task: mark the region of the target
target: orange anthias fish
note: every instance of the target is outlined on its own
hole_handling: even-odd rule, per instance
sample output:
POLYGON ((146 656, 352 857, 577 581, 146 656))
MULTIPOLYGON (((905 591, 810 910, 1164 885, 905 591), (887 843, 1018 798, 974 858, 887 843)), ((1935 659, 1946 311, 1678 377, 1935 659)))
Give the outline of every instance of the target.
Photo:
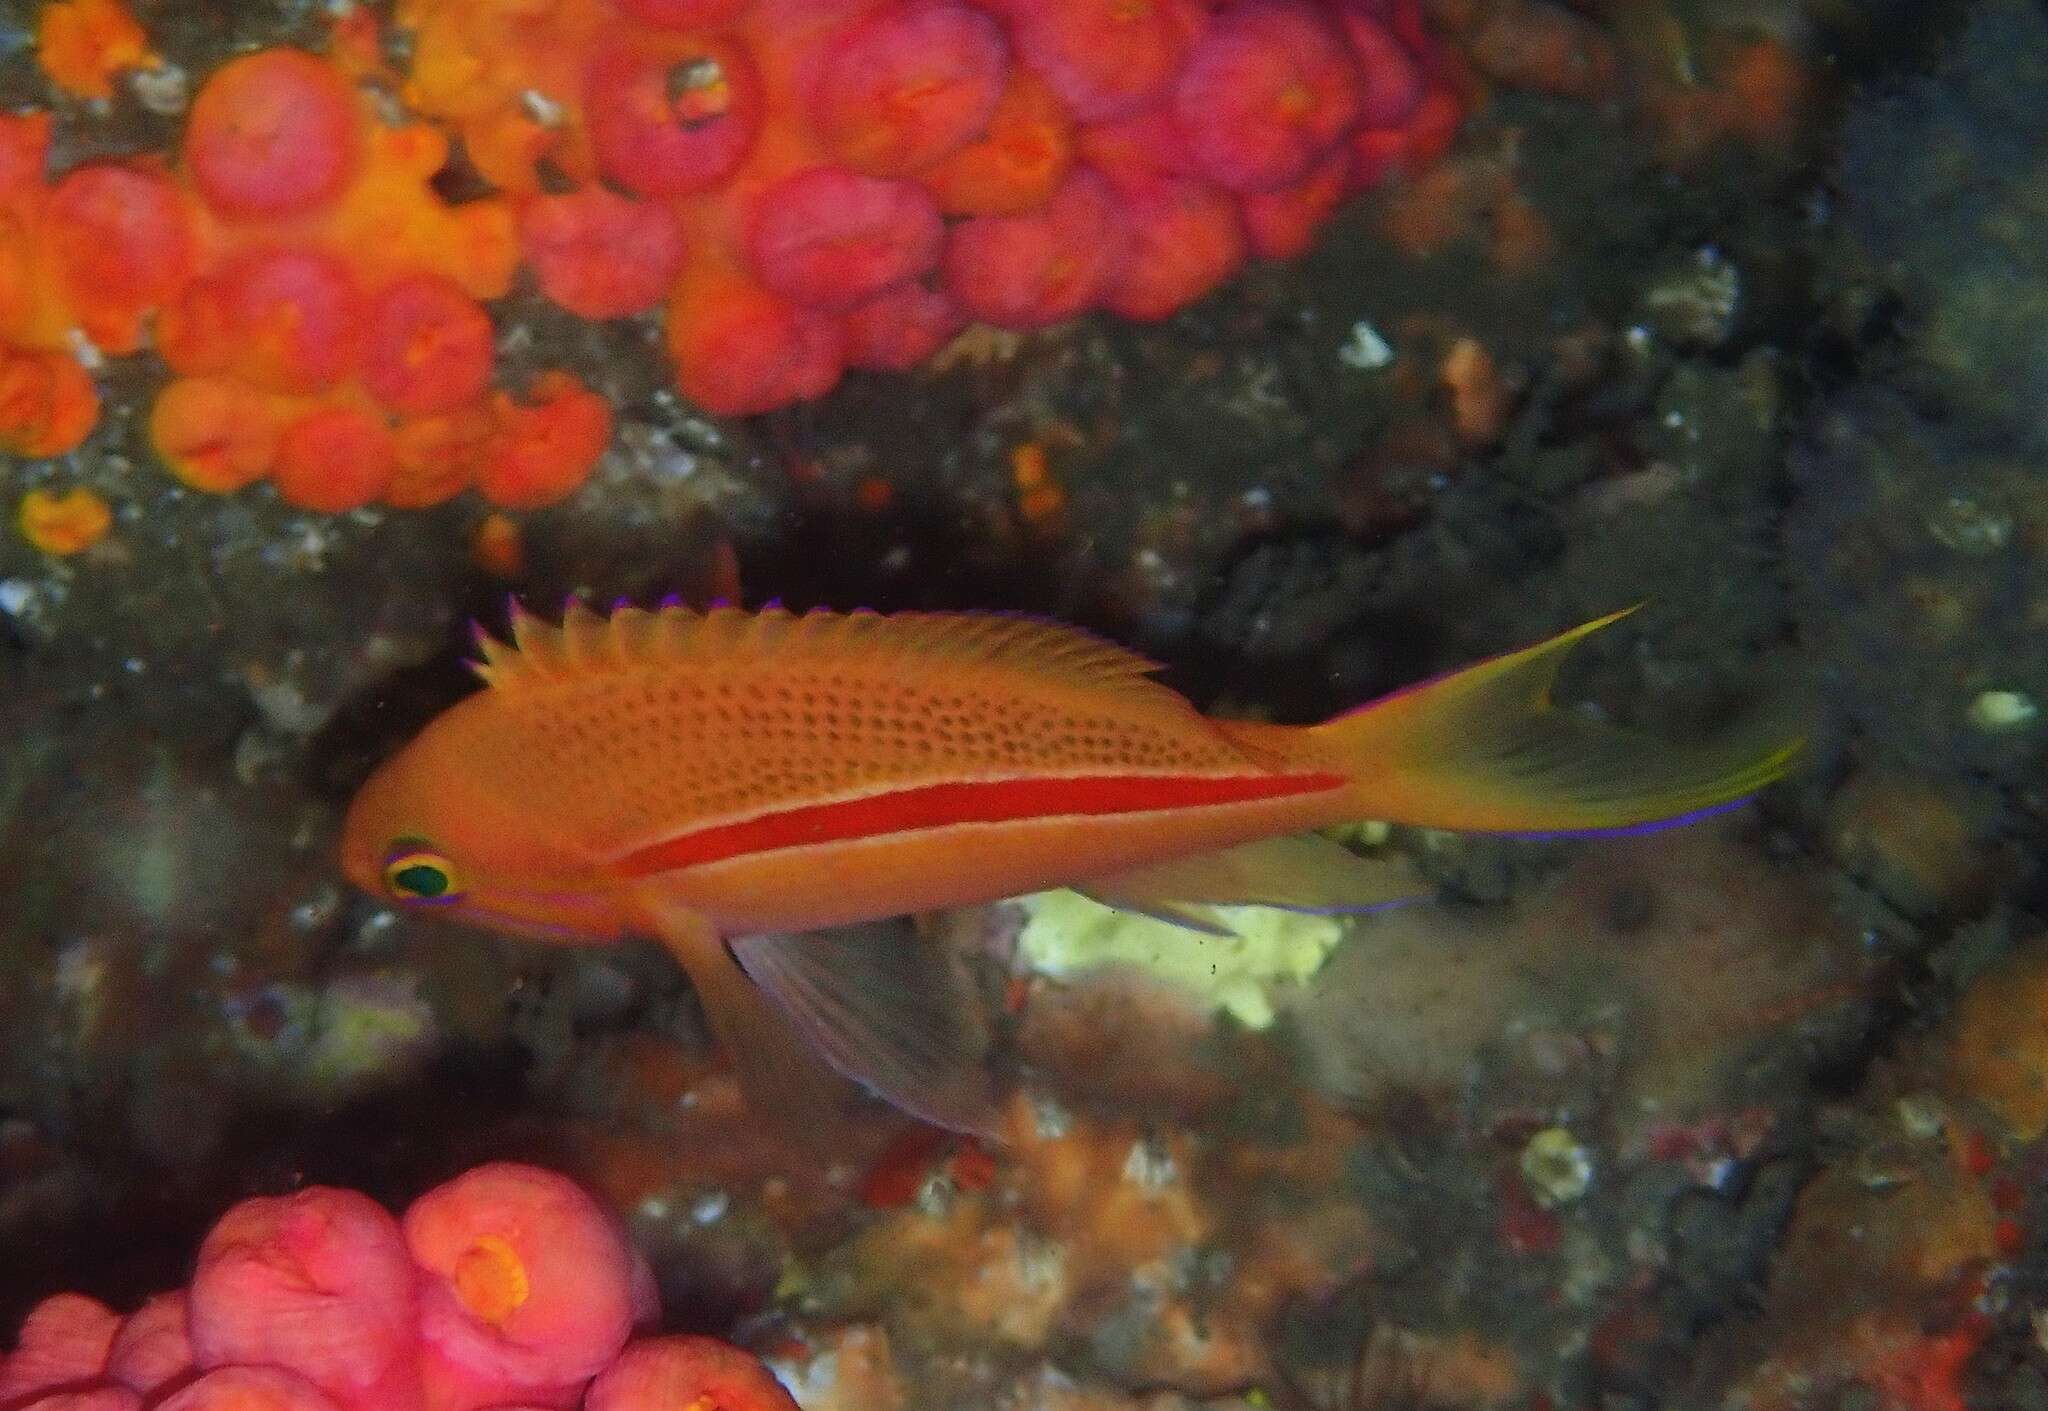
POLYGON ((514 609, 511 646, 479 633, 484 690, 448 709, 367 781, 345 819, 341 856, 353 882, 387 898, 511 932, 577 943, 656 935, 687 968, 755 1110, 790 1121, 831 1106, 831 1068, 940 1125, 985 1131, 991 1105, 977 1040, 938 965, 899 936, 827 928, 1069 885, 1102 901, 1202 927, 1189 903, 1237 903, 1335 911, 1372 909, 1416 890, 1413 884, 1308 830, 1368 818, 1457 830, 1602 831, 1677 820, 1741 799, 1783 773, 1799 744, 1742 740, 1687 750, 1624 734, 1551 707, 1548 690, 1568 647, 1615 617, 1391 695, 1314 727, 1213 721, 1151 678, 1152 663, 1078 630, 1004 615, 621 609, 606 618, 574 605, 556 628, 514 609))

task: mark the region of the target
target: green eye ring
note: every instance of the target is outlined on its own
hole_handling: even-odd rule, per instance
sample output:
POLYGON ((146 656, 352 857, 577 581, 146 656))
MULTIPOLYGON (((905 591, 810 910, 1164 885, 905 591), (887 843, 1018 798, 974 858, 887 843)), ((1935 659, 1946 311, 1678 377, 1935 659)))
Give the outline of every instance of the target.
POLYGON ((401 901, 431 904, 447 903, 459 897, 462 890, 454 864, 419 841, 407 839, 394 845, 385 862, 382 874, 387 891, 401 901))

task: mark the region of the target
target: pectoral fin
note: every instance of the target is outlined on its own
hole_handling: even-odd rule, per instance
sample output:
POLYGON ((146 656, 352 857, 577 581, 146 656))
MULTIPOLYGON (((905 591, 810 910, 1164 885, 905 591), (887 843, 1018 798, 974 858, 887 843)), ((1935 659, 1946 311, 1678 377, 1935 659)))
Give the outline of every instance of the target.
POLYGON ((734 939, 731 950, 742 968, 819 1054, 841 1073, 915 1116, 945 1128, 987 1136, 994 1130, 994 1105, 985 1065, 986 1033, 950 959, 896 926, 873 925, 800 935, 759 935, 734 939))
POLYGON ((1322 914, 1368 912, 1426 894, 1427 888, 1402 864, 1357 856, 1335 842, 1311 833, 1256 841, 1222 850, 1200 853, 1139 869, 1090 880, 1074 888, 1097 901, 1212 934, 1230 934, 1208 917, 1187 910, 1187 904, 1262 906, 1322 914))
POLYGON ((817 1150, 831 1145, 853 1120, 858 1097, 851 1085, 811 1050, 779 1010, 743 972, 724 940, 694 911, 657 902, 652 906, 662 942, 689 974, 714 1035, 731 1062, 750 1114, 800 1145, 817 1150))

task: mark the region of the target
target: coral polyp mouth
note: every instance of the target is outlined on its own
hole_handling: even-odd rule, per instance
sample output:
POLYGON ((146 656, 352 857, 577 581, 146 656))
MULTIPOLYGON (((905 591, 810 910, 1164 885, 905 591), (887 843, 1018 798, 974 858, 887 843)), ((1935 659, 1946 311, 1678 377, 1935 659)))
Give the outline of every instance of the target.
POLYGON ((698 128, 727 117, 732 110, 733 92, 724 68, 714 56, 700 55, 676 62, 667 69, 664 86, 669 111, 677 122, 686 128, 698 128))

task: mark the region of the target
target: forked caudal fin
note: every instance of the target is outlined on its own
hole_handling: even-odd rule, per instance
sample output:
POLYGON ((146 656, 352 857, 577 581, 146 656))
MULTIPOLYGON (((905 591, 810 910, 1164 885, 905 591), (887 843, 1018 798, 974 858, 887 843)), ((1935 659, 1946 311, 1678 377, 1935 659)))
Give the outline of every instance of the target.
POLYGON ((1601 833, 1680 823, 1738 802, 1785 774, 1804 741, 1774 717, 1728 737, 1690 746, 1676 746, 1597 723, 1556 707, 1549 698, 1562 658, 1578 640, 1628 614, 1632 608, 1594 620, 1535 646, 1497 657, 1387 696, 1313 729, 1351 763, 1358 816, 1446 829, 1524 833, 1601 833))

